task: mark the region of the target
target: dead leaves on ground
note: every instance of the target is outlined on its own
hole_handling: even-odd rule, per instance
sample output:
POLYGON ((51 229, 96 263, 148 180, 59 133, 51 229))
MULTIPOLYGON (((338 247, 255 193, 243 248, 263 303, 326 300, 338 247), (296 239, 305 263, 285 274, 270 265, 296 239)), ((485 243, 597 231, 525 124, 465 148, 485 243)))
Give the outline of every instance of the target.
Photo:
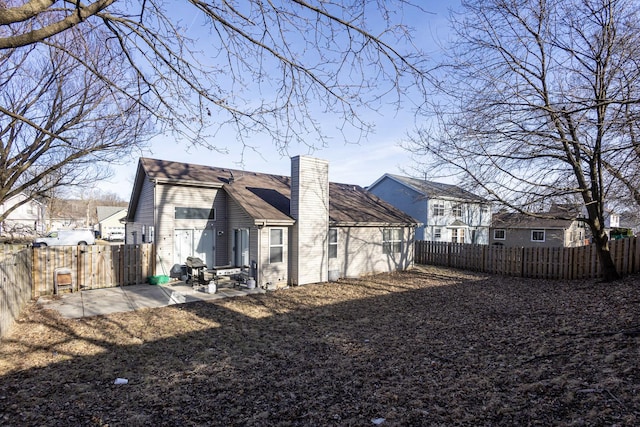
POLYGON ((550 282, 491 276, 423 266, 412 271, 296 288, 213 303, 198 303, 76 320, 61 319, 57 314, 30 306, 10 336, 0 343, 0 423, 6 425, 423 425, 636 425, 640 416, 639 375, 637 371, 640 279, 634 276, 615 283, 579 282, 550 282), (127 385, 114 385, 115 378, 128 378, 127 385))

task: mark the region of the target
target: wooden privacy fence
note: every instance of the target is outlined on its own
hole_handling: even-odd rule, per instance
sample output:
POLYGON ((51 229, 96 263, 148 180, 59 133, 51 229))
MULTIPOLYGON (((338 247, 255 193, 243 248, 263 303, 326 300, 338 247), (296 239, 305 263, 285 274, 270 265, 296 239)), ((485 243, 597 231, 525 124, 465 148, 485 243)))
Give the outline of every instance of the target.
MULTIPOLYGON (((495 274, 546 279, 586 279, 602 277, 602 271, 595 245, 570 248, 531 248, 449 243, 443 242, 416 241, 415 246, 415 263, 437 265, 495 274)), ((610 248, 615 265, 619 274, 626 275, 640 272, 640 244, 635 236, 610 242, 610 248)))
POLYGON ((8 245, 2 245, 3 247, 0 252, 0 337, 4 337, 20 314, 20 313, 32 296, 31 266, 32 262, 31 251, 30 247, 19 250, 15 250, 8 245))
POLYGON ((33 248, 32 287, 32 295, 35 299, 39 296, 53 294, 54 288, 54 277, 56 269, 63 268, 70 270, 74 288, 83 290, 104 288, 141 283, 145 282, 149 276, 155 275, 153 244, 142 244, 138 245, 111 245, 70 246, 33 248))

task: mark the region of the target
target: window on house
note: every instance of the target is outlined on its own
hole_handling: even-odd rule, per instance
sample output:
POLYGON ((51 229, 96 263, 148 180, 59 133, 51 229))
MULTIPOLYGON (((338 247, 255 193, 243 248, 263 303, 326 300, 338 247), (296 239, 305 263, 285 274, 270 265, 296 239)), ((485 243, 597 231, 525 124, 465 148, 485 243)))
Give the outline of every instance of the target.
POLYGON ((148 237, 148 243, 153 243, 154 241, 155 234, 155 230, 154 226, 149 226, 148 229, 149 236, 148 237))
POLYGON ((283 262, 284 246, 284 234, 283 229, 270 229, 269 255, 269 263, 278 263, 283 262))
POLYGON ((436 216, 444 216, 445 207, 443 202, 434 202, 433 205, 433 215, 436 216))
POLYGON ((338 230, 335 228, 330 228, 329 231, 329 237, 328 246, 329 258, 337 258, 338 248, 338 230))
POLYGON ((464 229, 452 229, 452 242, 455 243, 464 243, 464 229))
POLYGON ((211 208, 204 208, 182 207, 175 207, 175 219, 194 219, 211 220, 215 220, 215 209, 211 208))
POLYGON ((462 206, 461 204, 457 204, 453 206, 452 210, 452 214, 456 217, 462 217, 462 206))
POLYGON ((545 231, 543 230, 532 230, 531 235, 531 241, 538 242, 544 242, 545 240, 545 231))
POLYGON ((440 228, 434 228, 434 240, 440 240, 442 237, 442 229, 440 228))
POLYGON ((504 229, 495 229, 494 232, 494 240, 505 240, 506 236, 506 230, 504 229))
POLYGON ((390 254, 397 253, 401 252, 402 246, 402 229, 398 228, 388 228, 383 230, 383 254, 390 254))

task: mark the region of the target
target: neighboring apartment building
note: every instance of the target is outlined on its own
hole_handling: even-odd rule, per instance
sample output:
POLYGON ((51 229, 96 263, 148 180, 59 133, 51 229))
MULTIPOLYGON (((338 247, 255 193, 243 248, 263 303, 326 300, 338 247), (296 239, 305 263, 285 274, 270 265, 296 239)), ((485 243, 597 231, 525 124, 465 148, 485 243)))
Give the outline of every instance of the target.
POLYGON ((227 266, 247 267, 259 286, 299 285, 336 279, 406 269, 413 265, 414 233, 417 221, 356 185, 329 183, 328 178, 328 162, 305 156, 291 158, 291 177, 145 158, 140 158, 126 220, 126 244, 153 243, 156 248, 157 274, 178 274, 188 257, 199 257, 209 269, 227 266))
POLYGON ((461 243, 488 244, 489 240, 489 228, 491 224, 491 204, 483 198, 454 185, 389 174, 385 174, 371 185, 367 190, 414 218, 422 224, 416 231, 416 240, 437 241, 461 243))
POLYGON ((588 244, 589 235, 586 223, 578 219, 583 215, 577 210, 555 205, 547 212, 536 215, 502 211, 493 215, 490 237, 490 244, 514 247, 576 247, 588 244))
MULTIPOLYGON (((33 199, 27 201, 10 212, 5 220, 0 223, 0 235, 5 236, 20 237, 33 236, 45 232, 45 225, 44 221, 45 215, 45 206, 41 203, 33 199)), ((5 213, 18 204, 25 201, 28 197, 22 193, 10 198, 0 205, 0 212, 5 213)))

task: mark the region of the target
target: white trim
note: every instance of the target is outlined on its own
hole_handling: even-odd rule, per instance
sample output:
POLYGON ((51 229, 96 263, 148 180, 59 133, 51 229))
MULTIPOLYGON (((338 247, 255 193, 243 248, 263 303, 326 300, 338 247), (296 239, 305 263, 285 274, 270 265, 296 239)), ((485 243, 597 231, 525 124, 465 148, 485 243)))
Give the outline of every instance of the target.
POLYGON ((546 240, 546 230, 542 229, 533 229, 535 230, 531 230, 531 241, 534 242, 545 242, 546 240), (542 233, 542 239, 534 239, 534 233, 542 233))

